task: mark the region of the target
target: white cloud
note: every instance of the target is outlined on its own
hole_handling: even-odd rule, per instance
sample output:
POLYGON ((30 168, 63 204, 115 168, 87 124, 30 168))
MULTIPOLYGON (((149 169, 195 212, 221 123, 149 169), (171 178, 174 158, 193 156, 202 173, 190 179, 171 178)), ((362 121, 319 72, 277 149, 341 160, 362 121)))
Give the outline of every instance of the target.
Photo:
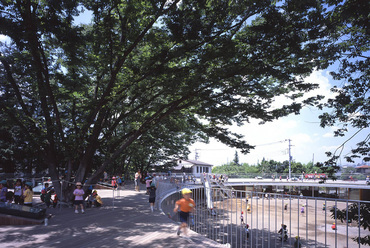
POLYGON ((323 137, 326 138, 333 138, 334 136, 334 134, 332 132, 328 132, 324 134, 323 137))
POLYGON ((303 133, 300 133, 296 134, 292 136, 292 140, 295 140, 296 142, 303 143, 312 143, 313 141, 310 135, 308 134, 303 133))

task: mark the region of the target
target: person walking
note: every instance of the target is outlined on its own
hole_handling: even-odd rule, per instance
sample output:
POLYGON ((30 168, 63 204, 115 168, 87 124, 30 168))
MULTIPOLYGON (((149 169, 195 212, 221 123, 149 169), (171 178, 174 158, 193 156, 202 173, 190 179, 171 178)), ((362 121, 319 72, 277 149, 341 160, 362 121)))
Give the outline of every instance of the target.
POLYGON ((140 190, 139 186, 139 182, 141 178, 141 173, 139 169, 135 174, 135 178, 134 180, 135 186, 135 190, 139 192, 140 190))
POLYGON ((281 224, 281 228, 278 232, 280 235, 280 240, 283 241, 287 241, 288 239, 288 230, 286 225, 285 224, 281 224))
POLYGON ((333 223, 332 227, 331 225, 332 230, 336 230, 336 223, 333 223))
POLYGON ((251 205, 249 202, 247 205, 247 213, 251 213, 251 205))
POLYGON ((118 186, 118 184, 116 179, 117 178, 113 176, 111 182, 111 184, 113 188, 113 190, 117 190, 118 186))
POLYGON ((300 237, 298 236, 295 237, 294 248, 301 248, 300 237))
POLYGON ((117 175, 116 180, 118 184, 119 188, 121 188, 122 184, 122 180, 120 176, 118 176, 117 175))
POLYGON ((154 212, 154 208, 156 195, 156 188, 154 183, 152 182, 149 189, 149 200, 151 211, 152 212, 154 212))
POLYGON ((146 186, 146 190, 147 188, 146 195, 149 195, 149 190, 151 186, 152 181, 152 177, 150 176, 148 176, 145 178, 146 182, 145 180, 146 186))
POLYGON ((104 182, 108 182, 108 173, 105 171, 104 170, 103 176, 104 182))
POLYGON ((301 210, 300 211, 302 216, 304 216, 305 210, 304 206, 305 207, 303 204, 301 207, 301 210))
POLYGON ((248 241, 249 238, 249 226, 247 223, 245 226, 245 236, 248 241))
POLYGON ((73 193, 75 197, 74 203, 75 207, 75 213, 79 213, 78 208, 79 205, 81 209, 81 213, 83 213, 85 212, 84 209, 83 201, 84 191, 82 188, 82 186, 81 182, 77 182, 76 184, 76 188, 73 193))
POLYGON ((194 211, 195 207, 195 203, 193 199, 191 197, 192 192, 189 188, 185 188, 181 190, 183 197, 183 198, 177 201, 176 202, 175 207, 173 211, 176 213, 178 212, 180 219, 181 224, 180 225, 177 230, 177 235, 180 236, 181 230, 182 229, 183 229, 184 235, 187 236, 187 232, 189 213, 194 211))

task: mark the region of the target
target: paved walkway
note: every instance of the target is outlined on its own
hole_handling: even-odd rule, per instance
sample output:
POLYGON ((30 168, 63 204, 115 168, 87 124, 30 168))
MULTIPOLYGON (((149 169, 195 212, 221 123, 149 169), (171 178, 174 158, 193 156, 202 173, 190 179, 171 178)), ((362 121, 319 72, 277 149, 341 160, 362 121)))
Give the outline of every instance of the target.
POLYGON ((100 208, 88 208, 84 214, 75 214, 73 208, 49 209, 46 211, 54 216, 49 220, 49 226, 40 225, 26 226, 0 226, 0 247, 70 247, 122 247, 126 248, 134 247, 149 248, 164 247, 168 248, 197 247, 225 247, 194 232, 189 232, 190 240, 176 235, 177 224, 156 209, 153 214, 149 208, 148 197, 142 190, 140 193, 134 191, 132 186, 127 188, 120 191, 120 197, 116 196, 113 202, 113 194, 112 190, 97 190, 105 205, 100 208))

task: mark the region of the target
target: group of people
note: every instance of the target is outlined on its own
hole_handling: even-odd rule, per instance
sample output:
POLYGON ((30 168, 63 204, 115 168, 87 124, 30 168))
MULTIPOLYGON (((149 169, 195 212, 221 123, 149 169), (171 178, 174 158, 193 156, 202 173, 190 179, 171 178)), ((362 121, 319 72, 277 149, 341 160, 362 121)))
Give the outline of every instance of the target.
POLYGON ((0 202, 13 203, 32 207, 33 198, 32 183, 28 182, 24 182, 20 179, 17 179, 14 186, 14 192, 8 190, 8 181, 4 180, 0 181, 0 202))
MULTIPOLYGON (((122 176, 116 175, 118 176, 112 176, 112 180, 111 182, 112 186, 115 186, 113 187, 117 188, 119 185, 120 187, 125 185, 125 178, 123 173, 122 176), (113 181, 114 181, 114 185, 113 185, 113 181)), ((107 183, 109 183, 109 177, 107 172, 105 171, 104 170, 103 177, 103 181, 107 183)))
POLYGON ((144 172, 144 173, 139 170, 135 173, 134 178, 135 190, 139 192, 140 190, 140 183, 142 183, 146 185, 146 192, 147 196, 149 193, 149 189, 152 185, 153 184, 155 188, 157 186, 157 182, 159 177, 154 172, 151 176, 149 173, 144 172))
MULTIPOLYGON (((209 174, 210 179, 212 179, 219 182, 223 183, 224 182, 228 182, 228 177, 227 175, 223 175, 209 174)), ((204 178, 207 174, 208 173, 203 173, 204 178)))

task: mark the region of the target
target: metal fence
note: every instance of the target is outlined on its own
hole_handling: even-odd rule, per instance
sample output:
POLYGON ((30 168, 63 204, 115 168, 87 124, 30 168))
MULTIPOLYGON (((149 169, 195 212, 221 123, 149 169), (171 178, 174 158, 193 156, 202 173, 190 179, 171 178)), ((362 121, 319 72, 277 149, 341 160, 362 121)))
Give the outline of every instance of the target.
POLYGON ((223 244, 228 244, 232 247, 259 247, 263 248, 280 247, 365 247, 353 240, 370 235, 369 231, 363 228, 358 221, 343 221, 338 219, 339 210, 346 209, 345 214, 346 220, 349 220, 349 206, 355 207, 359 221, 370 223, 362 218, 362 212, 365 206, 369 206, 370 202, 297 196, 283 194, 263 193, 248 191, 240 191, 214 185, 207 191, 203 185, 190 185, 161 182, 158 188, 157 201, 164 212, 175 221, 178 221, 177 214, 173 213, 175 202, 182 197, 180 192, 183 187, 191 187, 193 192, 193 198, 196 203, 196 209, 189 221, 190 228, 198 233, 223 244), (280 231, 283 225, 286 228, 280 231))

